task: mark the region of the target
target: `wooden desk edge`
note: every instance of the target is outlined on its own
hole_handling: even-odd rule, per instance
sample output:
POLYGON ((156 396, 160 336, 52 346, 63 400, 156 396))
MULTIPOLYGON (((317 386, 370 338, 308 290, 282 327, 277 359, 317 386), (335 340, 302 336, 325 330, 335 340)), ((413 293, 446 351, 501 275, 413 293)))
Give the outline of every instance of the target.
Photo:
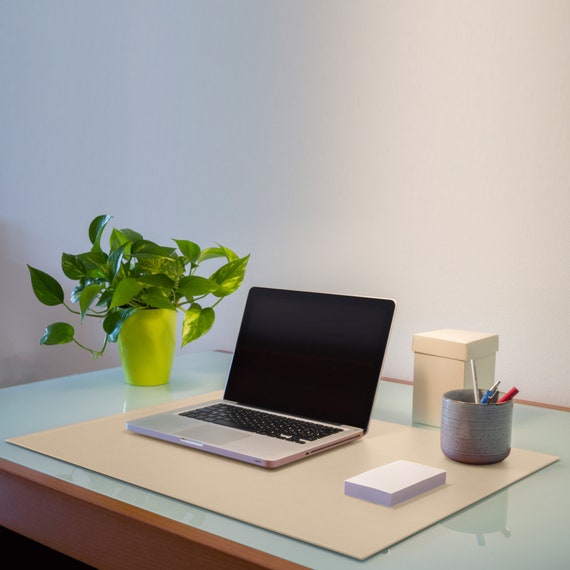
POLYGON ((273 569, 300 569, 304 567, 263 552, 184 524, 17 464, 0 458, 0 525, 97 568, 121 569, 131 567, 155 569, 167 563, 171 570, 189 567, 215 569, 219 568, 246 569, 260 568, 273 569))

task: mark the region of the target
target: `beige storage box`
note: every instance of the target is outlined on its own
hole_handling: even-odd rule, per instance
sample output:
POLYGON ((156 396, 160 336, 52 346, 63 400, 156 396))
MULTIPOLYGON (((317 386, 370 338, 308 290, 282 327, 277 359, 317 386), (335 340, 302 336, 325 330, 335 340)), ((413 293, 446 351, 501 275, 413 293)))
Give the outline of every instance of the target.
POLYGON ((495 359, 498 348, 498 335, 493 333, 448 329, 443 329, 413 335, 412 348, 414 355, 413 401, 413 422, 436 426, 441 426, 441 405, 442 395, 449 390, 473 387, 471 365, 472 358, 475 363, 478 384, 480 389, 488 388, 495 382, 495 359))

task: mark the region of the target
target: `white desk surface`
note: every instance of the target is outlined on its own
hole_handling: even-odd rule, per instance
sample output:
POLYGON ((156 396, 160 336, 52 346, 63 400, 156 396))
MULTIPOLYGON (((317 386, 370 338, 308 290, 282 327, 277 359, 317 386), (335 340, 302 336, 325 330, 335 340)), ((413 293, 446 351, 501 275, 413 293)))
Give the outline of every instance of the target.
MULTIPOLYGON (((570 555, 570 526, 566 520, 570 511, 570 495, 568 491, 570 450, 570 413, 515 403, 512 446, 559 456, 559 461, 455 515, 450 517, 364 561, 360 561, 222 516, 27 450, 7 443, 6 438, 115 414, 128 410, 180 399, 223 388, 231 356, 217 352, 205 352, 177 358, 170 385, 156 388, 137 388, 125 385, 120 368, 0 389, 0 455, 6 459, 209 532, 315 569, 384 568, 388 569, 439 568, 461 561, 462 569, 499 568, 508 567, 558 569, 566 568, 570 555)), ((412 388, 407 385, 383 381, 380 386, 374 413, 375 419, 411 425, 412 388)))

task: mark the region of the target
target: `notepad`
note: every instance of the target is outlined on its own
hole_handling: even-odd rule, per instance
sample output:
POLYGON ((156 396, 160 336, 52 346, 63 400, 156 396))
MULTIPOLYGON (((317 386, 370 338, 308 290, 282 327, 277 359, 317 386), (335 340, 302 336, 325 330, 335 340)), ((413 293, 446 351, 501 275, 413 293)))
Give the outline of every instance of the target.
POLYGON ((446 471, 441 469, 405 460, 398 460, 380 467, 370 470, 345 480, 345 494, 351 496, 387 506, 393 506, 432 489, 446 482, 446 471))

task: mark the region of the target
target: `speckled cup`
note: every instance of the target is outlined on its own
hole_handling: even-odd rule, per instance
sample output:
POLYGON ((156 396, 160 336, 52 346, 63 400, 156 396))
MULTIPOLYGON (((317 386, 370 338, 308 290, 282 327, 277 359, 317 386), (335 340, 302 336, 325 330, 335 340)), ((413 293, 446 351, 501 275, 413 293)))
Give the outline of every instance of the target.
POLYGON ((462 463, 475 464, 487 464, 498 463, 510 455, 511 443, 513 400, 508 401, 501 404, 493 403, 503 394, 496 394, 492 402, 485 404, 475 404, 473 390, 460 389, 447 392, 443 395, 440 434, 441 450, 448 458, 462 463))

